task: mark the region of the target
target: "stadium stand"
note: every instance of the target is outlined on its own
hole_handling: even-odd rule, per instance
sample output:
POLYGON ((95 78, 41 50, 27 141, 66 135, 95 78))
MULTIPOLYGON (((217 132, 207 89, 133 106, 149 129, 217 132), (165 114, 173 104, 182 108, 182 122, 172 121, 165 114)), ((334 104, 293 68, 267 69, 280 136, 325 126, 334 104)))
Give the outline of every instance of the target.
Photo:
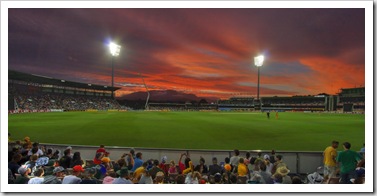
POLYGON ((80 83, 51 78, 50 77, 28 74, 10 70, 9 69, 8 94, 9 101, 8 108, 9 113, 38 112, 61 111, 74 111, 97 110, 116 110, 125 109, 115 99, 111 98, 111 92, 120 89, 116 87, 115 88, 99 85, 80 83))

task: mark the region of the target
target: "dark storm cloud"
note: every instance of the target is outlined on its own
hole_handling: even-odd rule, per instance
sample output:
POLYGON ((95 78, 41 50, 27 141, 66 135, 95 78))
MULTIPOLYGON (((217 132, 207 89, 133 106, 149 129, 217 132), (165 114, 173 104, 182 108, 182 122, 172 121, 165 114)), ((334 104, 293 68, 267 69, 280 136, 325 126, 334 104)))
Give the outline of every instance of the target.
POLYGON ((363 77, 365 49, 365 28, 364 9, 306 9, 254 9, 250 8, 224 9, 144 9, 57 9, 9 9, 9 34, 9 68, 30 73, 40 74, 83 82, 96 82, 108 84, 111 76, 111 57, 107 47, 108 41, 113 40, 122 46, 120 55, 115 58, 116 81, 140 84, 139 73, 143 74, 147 83, 152 86, 168 89, 172 85, 178 89, 205 89, 209 92, 233 91, 247 91, 251 88, 237 84, 256 85, 256 69, 253 63, 253 57, 262 52, 266 57, 262 81, 270 86, 261 86, 261 91, 270 94, 281 94, 317 92, 325 89, 309 84, 301 84, 309 77, 314 78, 321 84, 331 83, 336 84, 336 88, 347 87, 355 83, 365 83, 363 77), (350 79, 344 75, 352 71, 356 75, 350 79), (341 68, 341 73, 328 78, 329 72, 339 72, 341 68))

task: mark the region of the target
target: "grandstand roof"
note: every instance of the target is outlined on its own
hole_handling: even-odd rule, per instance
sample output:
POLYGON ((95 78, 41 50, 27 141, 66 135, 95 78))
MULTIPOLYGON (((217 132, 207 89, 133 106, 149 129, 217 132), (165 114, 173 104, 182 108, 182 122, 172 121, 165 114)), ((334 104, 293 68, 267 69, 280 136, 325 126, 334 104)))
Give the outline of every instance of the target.
POLYGON ((29 74, 16 71, 12 70, 8 70, 8 79, 11 80, 16 80, 20 81, 36 83, 40 84, 44 84, 60 86, 71 87, 89 89, 98 90, 111 91, 115 91, 121 88, 118 87, 112 87, 101 85, 92 84, 75 82, 71 81, 67 81, 62 79, 56 79, 51 77, 38 75, 34 74, 29 74))

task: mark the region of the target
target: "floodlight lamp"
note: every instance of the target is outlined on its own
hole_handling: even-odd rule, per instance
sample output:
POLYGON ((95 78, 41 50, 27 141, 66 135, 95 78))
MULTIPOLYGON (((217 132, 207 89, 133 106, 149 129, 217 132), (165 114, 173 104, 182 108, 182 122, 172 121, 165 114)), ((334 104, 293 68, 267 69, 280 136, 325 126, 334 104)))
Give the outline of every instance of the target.
POLYGON ((264 57, 263 55, 258 55, 260 56, 254 57, 254 60, 255 66, 260 67, 263 65, 264 57))
POLYGON ((117 56, 119 55, 121 46, 116 44, 112 42, 109 44, 109 46, 111 55, 113 56, 117 56))

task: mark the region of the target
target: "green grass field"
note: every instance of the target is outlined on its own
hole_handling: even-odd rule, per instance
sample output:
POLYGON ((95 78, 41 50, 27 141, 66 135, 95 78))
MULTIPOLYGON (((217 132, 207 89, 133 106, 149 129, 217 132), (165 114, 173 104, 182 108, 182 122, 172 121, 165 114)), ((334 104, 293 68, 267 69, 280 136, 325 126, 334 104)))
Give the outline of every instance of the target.
POLYGON ((341 143, 347 141, 351 143, 353 150, 360 150, 365 140, 365 115, 347 114, 301 113, 279 113, 279 119, 275 119, 275 114, 271 112, 271 118, 267 120, 266 113, 226 112, 65 112, 63 113, 42 113, 9 115, 8 125, 12 140, 22 140, 25 136, 29 136, 31 140, 43 143, 89 145, 97 145, 133 147, 197 149, 212 149, 231 150, 236 148, 242 150, 268 150, 275 149, 281 151, 321 151, 330 144, 332 140, 337 140, 341 143))

